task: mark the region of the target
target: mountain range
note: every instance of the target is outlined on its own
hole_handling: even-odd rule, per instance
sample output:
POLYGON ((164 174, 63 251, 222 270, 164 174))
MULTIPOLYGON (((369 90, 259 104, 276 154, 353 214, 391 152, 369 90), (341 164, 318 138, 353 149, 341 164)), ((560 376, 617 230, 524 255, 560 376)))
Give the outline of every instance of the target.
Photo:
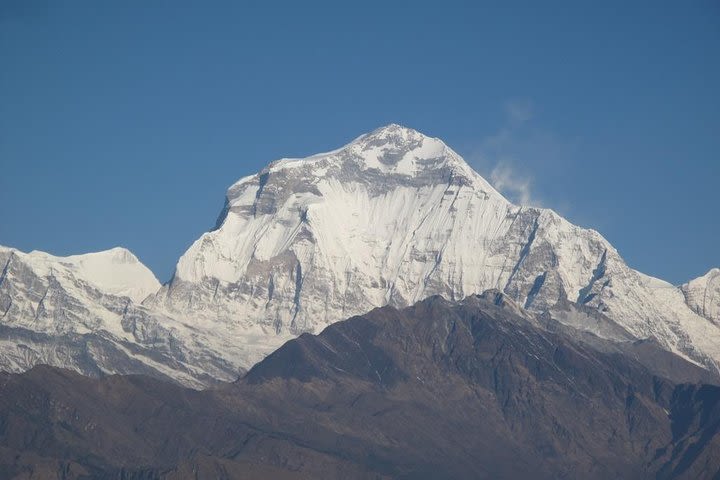
POLYGON ((198 238, 179 260, 173 278, 162 286, 131 252, 120 248, 97 253, 64 257, 0 247, 0 331, 0 369, 20 373, 37 364, 48 364, 95 376, 117 373, 142 373, 198 388, 234 380, 285 342, 305 332, 315 333, 340 320, 383 306, 406 307, 435 294, 452 301, 492 289, 501 291, 522 308, 620 343, 651 339, 665 349, 716 373, 720 359, 720 269, 678 287, 633 270, 598 232, 573 225, 552 210, 511 204, 440 139, 394 124, 364 134, 340 149, 302 159, 281 159, 231 185, 215 228, 198 238))

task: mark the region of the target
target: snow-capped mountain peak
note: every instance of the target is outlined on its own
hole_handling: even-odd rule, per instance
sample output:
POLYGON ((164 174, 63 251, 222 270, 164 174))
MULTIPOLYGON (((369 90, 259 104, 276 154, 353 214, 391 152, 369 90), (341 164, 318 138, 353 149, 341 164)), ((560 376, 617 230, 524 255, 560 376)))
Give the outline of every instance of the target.
POLYGON ((374 183, 374 190, 383 191, 392 188, 398 183, 411 184, 416 186, 442 184, 450 182, 467 184, 490 195, 501 197, 499 193, 467 164, 463 158, 439 139, 427 136, 413 129, 395 124, 390 124, 363 135, 338 149, 304 158, 285 158, 271 162, 267 167, 255 175, 244 177, 230 187, 227 200, 231 200, 248 184, 261 183, 265 185, 272 176, 285 176, 299 180, 293 187, 303 187, 302 183, 314 183, 323 179, 333 179, 344 182, 374 183))
POLYGON ((38 276, 53 276, 59 278, 70 276, 86 283, 106 294, 129 297, 136 302, 140 302, 149 295, 156 292, 160 287, 160 283, 149 269, 139 261, 133 253, 123 247, 117 247, 104 251, 62 257, 35 250, 25 254, 17 249, 0 246, 0 252, 10 253, 7 262, 12 261, 11 257, 15 256, 30 266, 38 276))
POLYGON ((346 147, 365 162, 365 167, 369 169, 373 168, 387 174, 403 174, 411 176, 426 176, 429 171, 440 175, 449 174, 463 178, 470 182, 477 183, 479 187, 489 192, 497 193, 491 186, 468 165, 464 159, 438 138, 427 136, 413 129, 395 124, 390 124, 360 137, 346 147))
POLYGON ((541 312, 566 299, 606 314, 637 338, 656 337, 668 348, 707 365, 720 357, 720 331, 687 307, 679 289, 630 269, 611 245, 597 232, 575 226, 550 210, 513 206, 457 154, 440 140, 392 123, 359 137, 339 149, 301 159, 282 159, 230 186, 217 228, 201 236, 179 260, 173 281, 147 300, 144 305, 211 330, 220 330, 246 340, 247 356, 236 361, 249 367, 269 349, 304 331, 314 332, 335 321, 384 305, 406 306, 435 293, 455 300, 490 289, 502 291, 525 308, 541 312))
POLYGON ((220 355, 195 331, 169 317, 156 314, 138 304, 161 287, 151 271, 129 251, 121 247, 100 252, 62 257, 39 251, 25 253, 13 248, 0 247, 0 370, 23 371, 37 364, 48 364, 71 369, 90 375, 105 373, 142 373, 173 379, 190 386, 204 386, 216 378, 234 380, 240 370, 225 359, 226 349, 220 355))

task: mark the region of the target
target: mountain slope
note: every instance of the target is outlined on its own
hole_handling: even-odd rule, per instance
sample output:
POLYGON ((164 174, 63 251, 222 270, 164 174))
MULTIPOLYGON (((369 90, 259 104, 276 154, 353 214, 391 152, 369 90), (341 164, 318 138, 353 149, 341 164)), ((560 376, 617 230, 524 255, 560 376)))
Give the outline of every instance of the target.
POLYGON ((681 289, 688 305, 693 311, 716 324, 720 324, 720 268, 714 268, 704 275, 693 280, 681 286, 681 289))
POLYGON ((241 371, 239 367, 230 364, 203 342, 191 327, 167 317, 150 312, 138 303, 161 286, 151 272, 129 251, 119 248, 101 252, 60 258, 41 252, 24 253, 14 249, 0 247, 0 264, 3 268, 0 277, 0 370, 16 372, 23 371, 37 364, 46 364, 73 369, 84 374, 94 376, 110 373, 142 373, 176 380, 186 385, 200 387, 213 383, 215 379, 234 380, 241 371))
MULTIPOLYGON (((317 336, 305 334, 281 347, 233 385, 197 392, 140 376, 92 379, 42 366, 21 375, 0 374, 0 469, 6 476, 62 473, 68 480, 90 474, 94 478, 347 478, 574 478, 583 471, 583 478, 710 478, 719 471, 717 418, 720 414, 720 387, 680 384, 651 372, 653 348, 630 355, 619 351, 615 342, 581 339, 573 329, 552 331, 497 291, 453 303, 434 296, 402 311, 388 306, 331 326, 317 336)), ((681 377, 718 381, 705 371, 675 356, 681 377)))
POLYGON ((221 331, 221 338, 241 339, 246 348, 234 362, 249 367, 269 352, 268 345, 276 346, 303 332, 315 332, 340 319, 383 305, 405 306, 434 294, 453 300, 492 288, 504 291, 525 307, 541 313, 566 300, 588 306, 615 320, 635 338, 653 337, 668 349, 713 369, 720 356, 720 329, 686 305, 683 293, 672 285, 629 269, 616 250, 599 233, 572 225, 551 210, 515 206, 506 200, 444 143, 399 125, 389 125, 359 138, 339 150, 302 159, 284 159, 273 163, 257 174, 241 179, 230 188, 216 229, 200 237, 179 260, 173 280, 144 304, 174 317, 191 319, 207 331, 221 331))
POLYGON ((138 303, 152 293, 156 292, 161 286, 150 270, 145 266, 128 250, 121 248, 115 248, 106 251, 63 257, 54 256, 44 252, 36 251, 24 253, 16 249, 0 246, 0 255, 2 255, 2 279, 5 280, 13 261, 22 263, 39 275, 46 276, 54 275, 61 280, 72 278, 91 287, 108 294, 127 297, 138 303))

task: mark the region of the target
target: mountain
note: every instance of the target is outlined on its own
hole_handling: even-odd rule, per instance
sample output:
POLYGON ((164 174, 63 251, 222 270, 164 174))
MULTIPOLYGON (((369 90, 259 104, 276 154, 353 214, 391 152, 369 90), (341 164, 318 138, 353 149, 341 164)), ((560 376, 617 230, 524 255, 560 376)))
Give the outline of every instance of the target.
POLYGON ((442 141, 398 125, 388 125, 358 138, 342 148, 302 159, 278 159, 256 174, 241 179, 230 187, 215 229, 204 234, 180 257, 172 280, 162 287, 131 253, 121 249, 66 258, 0 249, 0 265, 5 265, 0 288, 1 369, 20 372, 39 362, 63 366, 91 375, 106 373, 144 373, 172 379, 191 387, 205 387, 220 381, 231 381, 286 342, 305 332, 317 332, 339 320, 385 305, 404 307, 435 294, 454 301, 492 288, 501 291, 526 310, 606 339, 624 343, 650 339, 668 350, 717 372, 720 355, 720 321, 718 269, 679 288, 631 269, 600 233, 573 225, 551 210, 515 205, 509 202, 442 141))
POLYGON ((397 125, 391 125, 362 136, 340 149, 302 159, 285 159, 274 162, 257 174, 245 177, 230 187, 216 228, 200 237, 179 260, 173 279, 143 304, 169 316, 191 320, 205 331, 218 333, 218 340, 241 341, 245 350, 231 361, 248 368, 286 340, 305 332, 316 332, 335 321, 384 305, 403 307, 434 294, 453 300, 490 289, 500 289, 524 307, 539 313, 550 310, 559 302, 568 300, 591 308, 618 322, 634 339, 653 338, 675 353, 714 369, 720 357, 720 330, 716 319, 703 317, 692 304, 689 308, 683 290, 631 269, 599 232, 574 226, 551 210, 512 205, 442 141, 397 125))
POLYGON ((112 376, 94 380, 72 372, 41 366, 22 374, 0 374, 0 478, 96 478, 151 479, 198 478, 360 479, 525 478, 604 478, 712 478, 720 473, 720 389, 717 377, 652 343, 638 342, 632 354, 622 351, 618 344, 545 318, 543 322, 497 290, 453 302, 434 296, 402 310, 387 306, 330 326, 317 336, 306 334, 292 340, 255 366, 240 381, 200 392, 143 376, 112 376), (658 357, 673 356, 674 373, 697 384, 680 383, 655 372, 658 357))
POLYGON ((73 369, 84 374, 96 376, 111 373, 140 373, 174 379, 186 385, 200 387, 214 383, 217 379, 234 380, 240 372, 237 367, 228 364, 196 335, 191 327, 149 311, 139 304, 143 299, 160 288, 160 284, 148 268, 126 249, 116 248, 107 251, 66 257, 53 256, 42 252, 24 253, 13 248, 0 247, 0 333, 0 370, 14 372, 24 371, 37 364, 46 364, 73 369))
POLYGON ((10 281, 8 276, 19 261, 38 275, 48 277, 54 275, 66 286, 70 278, 89 287, 110 295, 126 297, 137 303, 160 288, 160 284, 151 271, 146 267, 127 249, 117 248, 101 252, 63 257, 59 257, 37 251, 26 253, 21 252, 16 249, 0 246, 1 263, 3 267, 2 279, 10 281))

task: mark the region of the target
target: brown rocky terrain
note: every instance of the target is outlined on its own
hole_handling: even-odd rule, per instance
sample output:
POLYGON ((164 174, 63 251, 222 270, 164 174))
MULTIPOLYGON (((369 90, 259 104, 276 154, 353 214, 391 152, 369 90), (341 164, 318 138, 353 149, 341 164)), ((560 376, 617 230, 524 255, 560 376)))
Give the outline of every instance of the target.
POLYGON ((285 344, 234 383, 199 392, 145 376, 111 376, 94 380, 66 370, 39 366, 23 374, 0 374, 0 478, 124 479, 247 478, 358 478, 717 478, 720 474, 720 391, 715 376, 647 342, 610 342, 546 318, 531 316, 497 291, 453 303, 434 296, 404 310, 384 307, 330 326, 317 336, 306 334, 285 344))

